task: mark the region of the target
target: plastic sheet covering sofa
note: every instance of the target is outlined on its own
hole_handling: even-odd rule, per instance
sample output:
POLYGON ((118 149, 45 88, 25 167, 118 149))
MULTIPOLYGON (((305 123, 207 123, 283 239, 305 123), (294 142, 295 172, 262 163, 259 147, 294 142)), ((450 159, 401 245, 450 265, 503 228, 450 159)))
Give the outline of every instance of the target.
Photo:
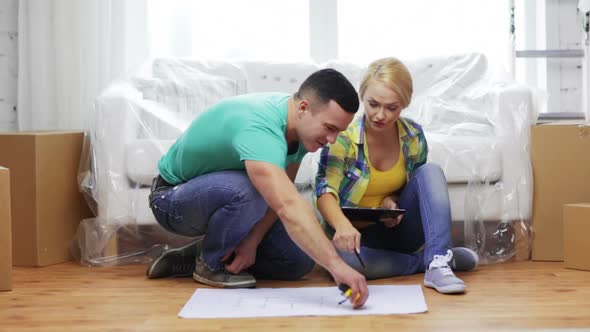
MULTIPOLYGON (((338 69, 358 87, 365 66, 335 61, 320 64, 300 62, 295 63, 205 61, 185 59, 156 59, 149 62, 144 72, 126 80, 112 83, 96 100, 89 135, 90 150, 86 165, 81 167, 79 177, 81 187, 89 201, 95 205, 98 217, 82 221, 72 248, 83 264, 96 266, 148 261, 150 255, 170 246, 180 245, 190 240, 169 233, 158 226, 148 206, 149 185, 157 172, 157 162, 193 119, 210 105, 223 98, 240 94, 268 91, 295 92, 303 80, 315 70, 327 67, 338 69)), ((531 234, 532 176, 529 154, 529 128, 536 117, 536 99, 532 89, 506 79, 489 68, 486 58, 480 54, 461 54, 404 61, 411 71, 414 81, 414 95, 411 104, 402 114, 423 125, 429 145, 428 161, 437 163, 443 168, 449 185, 455 245, 466 245, 476 250, 484 263, 528 258, 531 234)), ((310 202, 319 152, 305 156, 295 182, 301 194, 310 202)))

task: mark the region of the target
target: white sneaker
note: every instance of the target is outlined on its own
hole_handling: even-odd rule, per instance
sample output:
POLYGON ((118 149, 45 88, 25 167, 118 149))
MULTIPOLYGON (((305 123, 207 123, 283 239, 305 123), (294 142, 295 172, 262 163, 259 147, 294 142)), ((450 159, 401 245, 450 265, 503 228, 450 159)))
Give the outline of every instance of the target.
POLYGON ((446 255, 434 255, 434 258, 430 264, 428 269, 425 273, 424 284, 428 287, 433 288, 437 291, 444 294, 459 293, 465 292, 466 287, 463 281, 455 276, 448 264, 453 259, 453 252, 449 249, 446 255))

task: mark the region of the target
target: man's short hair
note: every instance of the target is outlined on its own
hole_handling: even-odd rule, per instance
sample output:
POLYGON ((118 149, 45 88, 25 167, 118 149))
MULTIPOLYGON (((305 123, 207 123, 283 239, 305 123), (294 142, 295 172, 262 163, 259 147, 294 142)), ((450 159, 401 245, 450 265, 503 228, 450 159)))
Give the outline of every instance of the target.
POLYGON ((314 98, 322 104, 326 104, 333 100, 343 109, 347 112, 355 114, 359 107, 359 99, 355 88, 345 76, 339 72, 333 69, 322 69, 311 74, 302 84, 294 96, 299 99, 310 98, 314 98))

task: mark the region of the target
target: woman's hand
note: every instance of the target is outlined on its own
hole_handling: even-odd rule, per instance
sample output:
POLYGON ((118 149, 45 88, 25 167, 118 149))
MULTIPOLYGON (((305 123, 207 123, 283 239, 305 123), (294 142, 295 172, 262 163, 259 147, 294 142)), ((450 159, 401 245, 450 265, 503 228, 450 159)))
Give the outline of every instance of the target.
POLYGON ((359 231, 349 222, 337 228, 332 241, 338 250, 348 252, 352 252, 360 248, 360 243, 361 235, 359 231))
MULTIPOLYGON (((386 227, 391 228, 397 226, 401 221, 403 217, 403 214, 401 214, 394 218, 384 218, 380 219, 385 225, 386 227)), ((396 209, 399 207, 398 206, 394 198, 390 196, 387 196, 383 201, 381 205, 382 208, 391 209, 396 209)))

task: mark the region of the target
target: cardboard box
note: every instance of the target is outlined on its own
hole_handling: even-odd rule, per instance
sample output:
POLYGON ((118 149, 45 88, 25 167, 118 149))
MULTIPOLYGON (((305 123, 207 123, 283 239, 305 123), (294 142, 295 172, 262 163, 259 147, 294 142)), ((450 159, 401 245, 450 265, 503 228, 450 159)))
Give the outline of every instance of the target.
POLYGON ((12 234, 13 266, 44 266, 70 260, 69 245, 81 220, 90 217, 91 213, 78 188, 77 177, 84 135, 82 132, 62 132, 49 131, 45 132, 24 132, 0 133, 0 165, 10 168, 11 185, 12 234))
POLYGON ((582 203, 580 204, 568 204, 563 206, 564 234, 564 264, 566 268, 585 270, 590 271, 590 256, 587 254, 590 253, 590 242, 588 238, 590 234, 590 203, 582 203))
POLYGON ((12 258, 11 235, 11 221, 10 198, 10 174, 8 169, 0 167, 0 291, 12 290, 12 258))
POLYGON ((531 157, 533 172, 533 207, 532 224, 534 232, 532 259, 544 261, 563 261, 563 219, 562 206, 567 203, 590 202, 590 126, 575 124, 545 124, 533 126, 531 132, 531 157))

